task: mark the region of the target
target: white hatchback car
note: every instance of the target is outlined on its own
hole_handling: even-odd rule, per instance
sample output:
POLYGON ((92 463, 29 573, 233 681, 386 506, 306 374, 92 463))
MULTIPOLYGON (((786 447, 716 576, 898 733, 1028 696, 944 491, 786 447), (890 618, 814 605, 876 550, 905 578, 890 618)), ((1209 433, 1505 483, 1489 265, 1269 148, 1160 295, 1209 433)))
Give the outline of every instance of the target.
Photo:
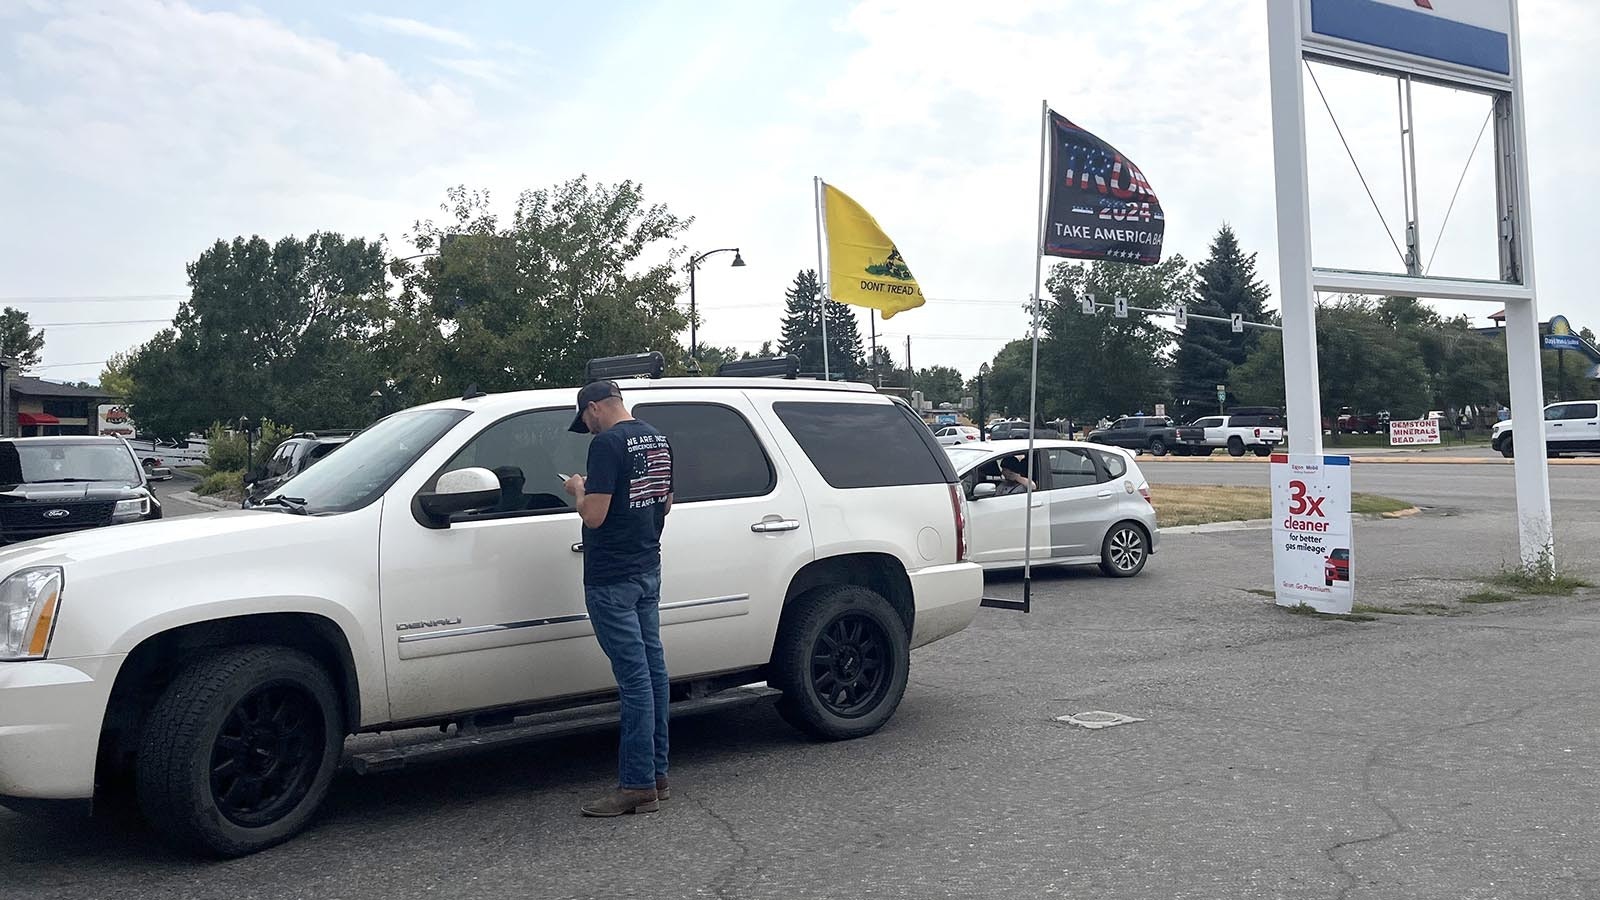
MULTIPOLYGON (((1035 440, 1035 488, 1032 507, 1032 558, 1035 565, 1099 565, 1104 575, 1128 578, 1139 573, 1158 549, 1160 536, 1147 482, 1129 450, 1103 445, 1063 440, 1035 440)), ((1024 564, 1024 507, 1027 501, 1024 485, 1004 477, 1004 470, 1023 471, 1029 442, 1022 440, 971 443, 948 448, 970 506, 969 558, 990 570, 1016 569, 1024 564)))

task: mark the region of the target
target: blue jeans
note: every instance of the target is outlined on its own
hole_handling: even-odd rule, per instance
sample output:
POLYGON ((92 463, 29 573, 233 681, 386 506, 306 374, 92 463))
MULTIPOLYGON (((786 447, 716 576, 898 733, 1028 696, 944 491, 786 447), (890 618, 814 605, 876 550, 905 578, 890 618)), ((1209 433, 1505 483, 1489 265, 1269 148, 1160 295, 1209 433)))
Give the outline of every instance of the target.
POLYGON ((609 659, 619 688, 621 729, 619 756, 619 783, 622 788, 653 789, 657 778, 668 775, 669 682, 659 630, 660 571, 634 576, 613 584, 585 586, 586 606, 599 643, 609 659))

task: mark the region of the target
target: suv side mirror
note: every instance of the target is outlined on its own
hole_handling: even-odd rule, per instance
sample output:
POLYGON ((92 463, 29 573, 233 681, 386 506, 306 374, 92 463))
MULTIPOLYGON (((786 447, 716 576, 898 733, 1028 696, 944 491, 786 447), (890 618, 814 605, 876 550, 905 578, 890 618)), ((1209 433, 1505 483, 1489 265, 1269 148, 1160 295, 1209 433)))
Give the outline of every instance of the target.
POLYGON ((998 489, 994 483, 985 481, 975 485, 973 491, 973 499, 977 500, 996 496, 998 489))
POLYGON ((419 494, 416 499, 417 506, 429 527, 440 528, 448 527, 450 517, 454 514, 496 505, 500 501, 501 487, 498 477, 488 468, 472 467, 445 473, 440 476, 434 491, 419 494))

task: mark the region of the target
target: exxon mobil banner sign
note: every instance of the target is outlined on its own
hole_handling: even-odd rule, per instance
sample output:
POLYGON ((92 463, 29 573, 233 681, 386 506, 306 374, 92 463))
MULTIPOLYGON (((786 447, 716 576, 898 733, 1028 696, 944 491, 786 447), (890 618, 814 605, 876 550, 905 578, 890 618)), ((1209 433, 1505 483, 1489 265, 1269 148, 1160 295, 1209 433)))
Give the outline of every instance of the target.
POLYGON ((1469 75, 1489 81, 1509 82, 1511 74, 1511 44, 1512 12, 1510 0, 1301 0, 1307 4, 1304 44, 1310 49, 1325 49, 1336 55, 1348 55, 1372 61, 1396 63, 1408 70, 1422 68, 1469 75))

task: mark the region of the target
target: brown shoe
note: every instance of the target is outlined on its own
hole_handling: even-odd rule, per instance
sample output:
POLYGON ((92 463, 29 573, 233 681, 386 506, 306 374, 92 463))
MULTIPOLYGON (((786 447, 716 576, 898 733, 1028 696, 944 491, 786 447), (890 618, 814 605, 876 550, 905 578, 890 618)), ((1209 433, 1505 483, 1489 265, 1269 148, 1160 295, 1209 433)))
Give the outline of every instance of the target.
POLYGON ((656 793, 659 800, 670 800, 671 792, 669 781, 666 776, 661 776, 656 779, 656 793))
POLYGON ((593 817, 614 817, 632 813, 645 813, 658 811, 658 795, 655 789, 633 789, 619 788, 606 795, 582 804, 581 811, 583 815, 593 817))

